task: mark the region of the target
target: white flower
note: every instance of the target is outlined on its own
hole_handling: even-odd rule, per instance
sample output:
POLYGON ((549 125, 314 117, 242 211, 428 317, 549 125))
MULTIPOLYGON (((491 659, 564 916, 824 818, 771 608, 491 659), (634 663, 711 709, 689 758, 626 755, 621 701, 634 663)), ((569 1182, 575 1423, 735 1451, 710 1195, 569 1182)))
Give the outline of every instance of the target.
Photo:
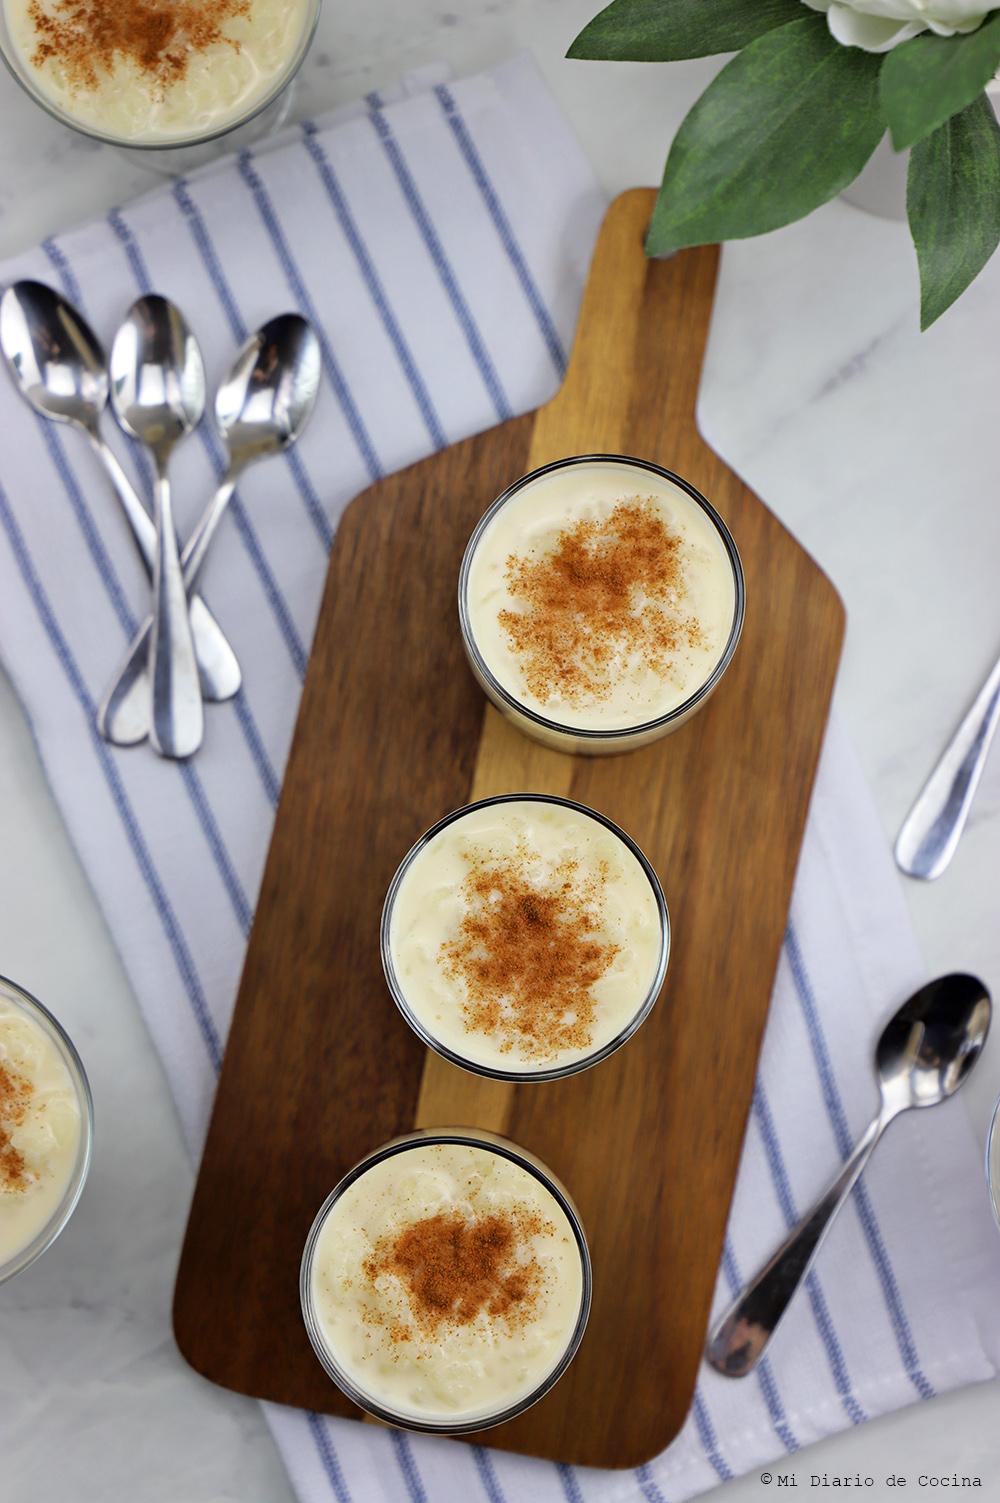
POLYGON ((944 36, 975 31, 982 23, 990 7, 981 0, 804 0, 812 9, 827 12, 829 28, 836 40, 845 45, 856 46, 870 52, 884 52, 927 29, 944 36))

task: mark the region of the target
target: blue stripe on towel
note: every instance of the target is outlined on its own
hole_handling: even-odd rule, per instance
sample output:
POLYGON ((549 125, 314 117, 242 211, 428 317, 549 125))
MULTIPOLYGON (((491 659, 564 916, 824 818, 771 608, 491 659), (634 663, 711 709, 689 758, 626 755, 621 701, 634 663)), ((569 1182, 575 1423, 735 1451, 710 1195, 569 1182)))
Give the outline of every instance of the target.
POLYGON ((310 1410, 307 1414, 307 1421, 315 1443, 323 1469, 337 1503, 351 1503, 351 1496, 347 1488, 339 1461, 329 1435, 328 1429, 322 1417, 310 1410))
POLYGON ((651 1468, 647 1462, 635 1468, 636 1478, 643 1496, 650 1503, 665 1503, 664 1497, 652 1476, 651 1468))
MULTIPOLYGON (((703 1397, 699 1389, 696 1389, 691 1411, 699 1438, 707 1458, 721 1480, 731 1480, 734 1474, 720 1451, 714 1429, 703 1397)), ((637 1469, 637 1475, 641 1476, 648 1468, 642 1467, 637 1469)), ((652 1502, 659 1503, 659 1499, 652 1502)))
MULTIPOLYGON (((787 1416, 782 1403, 769 1359, 765 1356, 757 1365, 754 1370, 773 1427, 787 1452, 797 1451, 801 1447, 787 1421, 787 1416)), ((734 1300, 741 1291, 745 1282, 741 1275, 728 1234, 723 1245, 722 1268, 734 1300)))
POLYGON ((427 1496, 414 1459, 408 1438, 400 1431, 392 1428, 389 1433, 392 1445, 411 1503, 427 1503, 427 1496))
POLYGON ((572 1466, 565 1463, 556 1463, 556 1469, 567 1503, 584 1503, 583 1497, 572 1466))
POLYGON ((565 374, 567 360, 560 338, 524 256, 512 227, 452 94, 446 86, 442 85, 434 90, 464 159, 474 180, 524 294, 549 353, 556 371, 560 378, 565 374))
MULTIPOLYGON (((867 1417, 853 1395, 846 1363, 830 1317, 822 1288, 814 1271, 807 1276, 805 1283, 816 1325, 824 1345, 835 1384, 845 1410, 853 1424, 863 1423, 867 1417)), ((788 1230, 793 1230, 799 1219, 766 1095, 758 1079, 754 1091, 752 1109, 760 1133, 777 1198, 788 1230)))
POLYGON ((213 812, 208 802, 201 779, 189 761, 180 761, 178 765, 187 791, 210 849, 214 861, 245 939, 249 938, 253 915, 253 911, 234 867, 213 812))
POLYGON ((142 296, 150 294, 153 290, 147 266, 135 238, 123 217, 120 208, 114 207, 106 216, 107 222, 122 246, 134 278, 142 296))
POLYGON ((186 180, 180 177, 174 185, 173 196, 187 223, 204 266, 225 315, 235 342, 241 346, 249 336, 249 332, 238 308, 202 216, 190 195, 186 180))
MULTIPOLYGON (((203 217, 188 191, 186 181, 182 178, 174 185, 173 196, 186 220, 208 276, 218 298, 236 343, 241 346, 249 337, 249 332, 224 273, 203 217)), ((327 554, 332 546, 332 529, 297 449, 284 450, 283 456, 311 521, 327 554)))
POLYGON ((340 184, 319 141, 315 124, 307 121, 302 127, 304 145, 316 167, 343 234, 354 256, 363 280, 400 364, 434 448, 441 449, 447 445, 447 440, 430 395, 383 287, 368 249, 359 231, 340 184))
POLYGON ((280 781, 272 765, 247 699, 245 689, 241 687, 231 701, 248 749, 268 801, 272 808, 276 808, 280 797, 280 781))
POLYGON ((0 518, 23 579, 56 657, 83 712, 93 748, 134 857, 160 922, 213 1068, 217 1073, 221 1064, 222 1044, 209 1012, 194 962, 153 861, 109 748, 102 740, 96 728, 96 707, 56 619, 32 561, 5 492, 0 484, 0 518))
POLYGON ((490 1453, 480 1445, 472 1446, 472 1452, 484 1491, 490 1503, 505 1503, 504 1495, 500 1487, 490 1453))
POLYGON ((40 434, 72 507, 94 565, 127 641, 131 641, 138 631, 139 623, 131 608, 63 448, 61 439, 52 421, 35 413, 40 434))
POLYGON ((245 150, 237 159, 239 172, 251 194, 292 293, 302 313, 313 325, 320 340, 324 370, 372 482, 382 477, 384 471, 356 404, 287 242, 268 192, 253 166, 253 157, 245 150))
MULTIPOLYGON (((280 783, 269 760, 260 732, 244 691, 242 688, 232 701, 243 736, 271 807, 276 807, 280 791, 280 783)), ((83 313, 84 309, 81 289, 69 260, 55 241, 50 239, 43 245, 51 262, 59 273, 65 293, 83 313)), ((142 461, 144 473, 151 482, 148 460, 142 447, 129 437, 129 443, 142 461)), ((132 234, 119 215, 121 229, 128 235, 132 234)), ((129 639, 134 635, 136 627, 133 623, 128 632, 129 639)))
MULTIPOLYGON (((824 1101, 841 1157, 845 1162, 854 1147, 821 1022, 818 1006, 794 927, 790 921, 786 930, 785 947, 793 980, 805 1021, 810 1044, 820 1081, 824 1101)), ((867 1189, 862 1178, 852 1192, 864 1236, 875 1267, 897 1344, 907 1375, 920 1397, 925 1399, 935 1397, 935 1390, 921 1370, 915 1344, 897 1283, 867 1189)))
POLYGON ((451 304, 460 327, 498 417, 501 423, 513 415, 497 372, 404 158, 384 114, 379 96, 372 92, 365 97, 370 109, 369 117, 392 167, 404 198, 451 304))
POLYGON ((82 296, 80 287, 75 275, 65 255, 53 237, 47 237, 40 246, 62 282, 64 291, 69 300, 82 309, 82 296))

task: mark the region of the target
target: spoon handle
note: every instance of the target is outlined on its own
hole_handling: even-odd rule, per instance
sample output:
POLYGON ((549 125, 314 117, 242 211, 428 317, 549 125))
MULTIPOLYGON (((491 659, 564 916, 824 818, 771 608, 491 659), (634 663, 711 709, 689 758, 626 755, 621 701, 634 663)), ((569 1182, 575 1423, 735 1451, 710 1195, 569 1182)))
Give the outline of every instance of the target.
POLYGON ((153 577, 153 619, 149 642, 149 667, 152 701, 150 739, 155 750, 166 757, 183 758, 192 755, 201 743, 203 732, 203 710, 197 664, 189 621, 186 593, 177 545, 165 459, 158 454, 156 488, 156 555, 153 577))
MULTIPOLYGON (((189 606, 191 630, 199 666, 203 695, 213 701, 227 700, 237 693, 242 682, 238 661, 223 632, 200 596, 191 597, 189 606)), ((148 571, 152 575, 156 550, 156 531, 154 522, 141 502, 113 452, 94 428, 86 431, 114 486, 148 571)), ((119 744, 132 744, 145 738, 148 731, 148 713, 142 711, 132 718, 132 728, 127 741, 113 738, 119 744)))
POLYGON ((901 828, 895 848, 895 859, 900 869, 909 876, 931 881, 944 871, 952 857, 962 834, 1000 716, 1000 662, 999 658, 975 701, 934 769, 901 828))
MULTIPOLYGON (((98 711, 98 727, 104 738, 117 745, 131 745, 145 738, 149 728, 149 698, 144 687, 149 637, 154 618, 150 615, 144 621, 129 647, 124 660, 98 711)), ((231 466, 196 526, 181 555, 185 587, 189 595, 195 589, 208 549, 235 488, 239 467, 231 466)), ((200 597, 194 595, 191 600, 191 625, 193 634, 195 627, 195 607, 200 597)))
POLYGON ((749 1374, 763 1354, 777 1326, 808 1271, 832 1221, 855 1184, 891 1116, 884 1113, 874 1119, 824 1196, 814 1205, 756 1277, 746 1286, 710 1337, 705 1354, 710 1365, 723 1375, 739 1377, 749 1374))

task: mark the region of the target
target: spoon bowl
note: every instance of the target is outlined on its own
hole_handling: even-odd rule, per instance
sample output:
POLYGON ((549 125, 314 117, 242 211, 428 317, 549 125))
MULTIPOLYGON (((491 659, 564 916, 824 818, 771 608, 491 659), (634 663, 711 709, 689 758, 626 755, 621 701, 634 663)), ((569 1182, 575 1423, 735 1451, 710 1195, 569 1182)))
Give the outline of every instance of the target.
POLYGON ((298 314, 286 313, 267 322, 244 345, 217 391, 214 414, 220 432, 228 442, 233 462, 245 463, 280 451, 296 440, 310 414, 318 392, 321 370, 320 343, 311 325, 298 314))
POLYGON ((982 983, 970 975, 952 974, 932 981, 912 996, 886 1024, 875 1050, 875 1066, 884 1103, 893 1105, 893 1115, 908 1108, 933 1106, 949 1097, 961 1086, 980 1054, 989 1026, 991 1007, 989 995, 982 983))
POLYGON ((25 279, 8 288, 0 302, 0 346, 22 395, 37 412, 50 419, 74 424, 88 430, 95 428, 108 400, 109 383, 104 352, 86 321, 58 292, 44 284, 25 279))
POLYGON ((153 575, 153 617, 148 654, 151 693, 150 740, 159 754, 182 759, 197 750, 203 735, 203 711, 198 671, 172 512, 167 467, 172 448, 201 420, 205 401, 205 374, 200 350, 180 311, 163 296, 149 295, 136 300, 115 336, 110 359, 111 397, 120 425, 151 450, 156 470, 156 551, 153 575))
POLYGON ((793 1297, 808 1273, 828 1228, 859 1177, 878 1139, 891 1121, 906 1109, 937 1105, 959 1089, 981 1053, 990 1024, 991 1004, 989 993, 977 978, 957 972, 932 981, 909 998, 886 1023, 875 1049, 875 1061, 882 1106, 825 1195, 811 1209, 753 1281, 747 1285, 709 1339, 706 1354, 709 1364, 723 1375, 741 1377, 754 1370, 793 1297))
POLYGON ((197 425, 204 411, 206 390, 204 367, 199 347, 178 308, 159 295, 149 295, 136 300, 117 333, 111 350, 110 371, 112 399, 118 421, 126 432, 148 446, 163 464, 173 446, 197 425))

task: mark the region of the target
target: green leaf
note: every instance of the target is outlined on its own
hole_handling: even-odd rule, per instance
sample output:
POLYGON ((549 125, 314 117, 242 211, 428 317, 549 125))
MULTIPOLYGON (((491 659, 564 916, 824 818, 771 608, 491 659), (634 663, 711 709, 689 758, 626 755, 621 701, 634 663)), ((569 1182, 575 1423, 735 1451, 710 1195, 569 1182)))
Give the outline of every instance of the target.
POLYGON ((665 255, 686 246, 761 234, 800 218, 835 196, 858 175, 885 132, 877 95, 881 56, 838 44, 829 33, 824 14, 814 14, 773 31, 748 46, 722 69, 684 119, 670 150, 647 241, 647 255, 665 255))
POLYGON ((908 170, 907 213, 919 263, 921 291, 921 330, 926 330, 962 293, 989 260, 1000 241, 1000 127, 988 98, 984 95, 912 148, 908 170))
POLYGON ((567 54, 568 58, 646 61, 667 61, 699 57, 740 49, 770 30, 802 16, 802 0, 614 0, 576 37, 567 54))
POLYGON ((1000 62, 1000 13, 996 13, 975 32, 947 37, 924 34, 913 38, 889 52, 884 61, 880 85, 882 107, 891 132, 893 147, 898 151, 913 145, 974 101, 994 75, 1000 62))

